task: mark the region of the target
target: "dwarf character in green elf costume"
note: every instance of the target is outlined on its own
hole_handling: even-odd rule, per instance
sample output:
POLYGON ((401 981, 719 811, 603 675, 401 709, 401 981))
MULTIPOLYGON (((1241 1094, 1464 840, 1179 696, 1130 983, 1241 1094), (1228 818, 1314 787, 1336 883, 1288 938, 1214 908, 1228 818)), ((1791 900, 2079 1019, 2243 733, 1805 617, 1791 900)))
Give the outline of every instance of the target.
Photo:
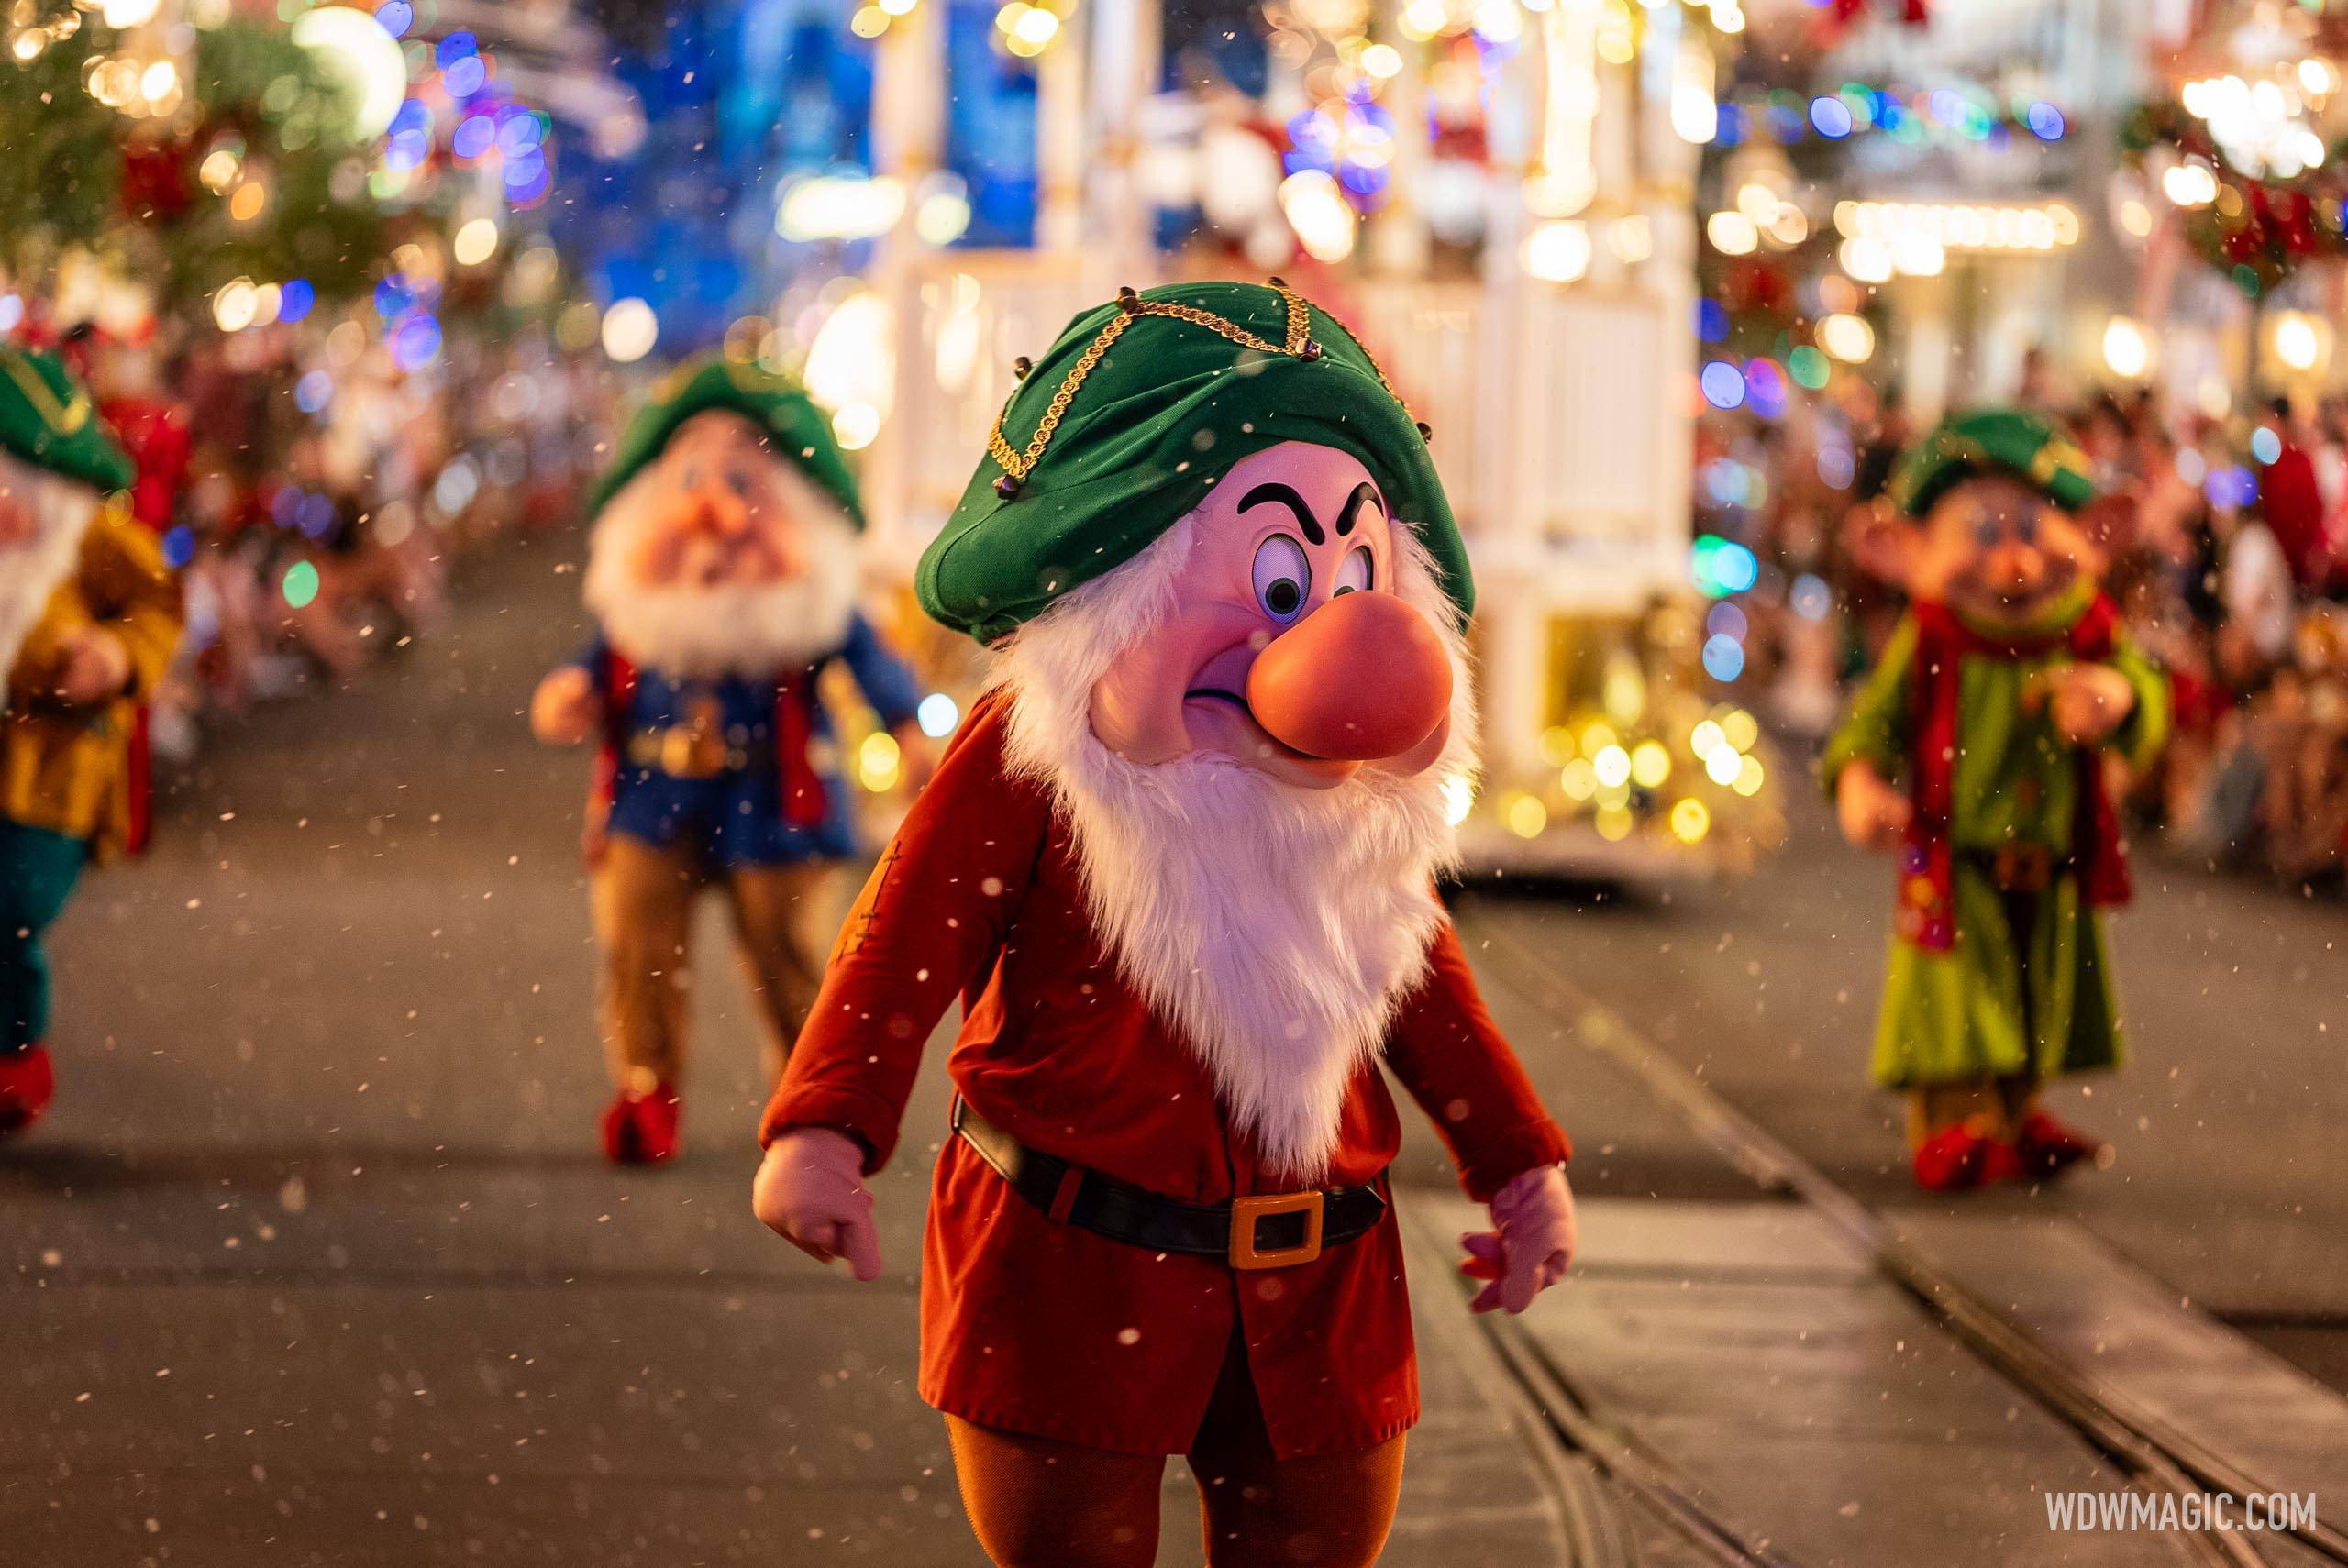
POLYGON ((150 531, 137 522, 122 496, 136 473, 81 388, 53 357, 0 346, 0 672, 6 672, 5 702, 0 702, 0 1136, 23 1130, 45 1110, 54 1088, 46 1041, 51 988, 41 941, 88 861, 122 845, 129 819, 127 755, 134 711, 165 672, 181 634, 181 596, 150 531))
POLYGON ((1433 883, 1455 855, 1445 796, 1476 764, 1463 636, 1473 587, 1426 439, 1357 340, 1279 280, 1134 291, 1075 318, 1008 402, 975 477, 916 573, 925 608, 1000 650, 995 676, 863 890, 763 1125, 756 1212, 804 1252, 882 1273, 867 1178, 892 1155, 925 1040, 958 995, 963 1019, 947 1066, 958 1096, 934 1178, 923 1264, 922 1397, 944 1413, 965 1501, 980 1543, 998 1564, 1144 1568, 1154 1559, 1165 1458, 1185 1453, 1199 1483, 1211 1563, 1368 1565, 1386 1536, 1416 1399, 1401 1248, 1384 1175, 1401 1134, 1380 1060, 1433 1119, 1493 1229, 1465 1239, 1480 1309, 1521 1309, 1560 1276, 1574 1244, 1565 1143, 1483 1007, 1433 883))
POLYGON ((2128 513, 2123 502, 2098 497, 2082 454, 2040 419, 2021 412, 1983 411, 1951 418, 1902 457, 1885 502, 1861 519, 1851 544, 1861 567, 1906 591, 1911 605, 1829 745, 1822 767, 1846 838, 1898 854, 1894 940, 1872 1066, 1877 1082, 1906 1093, 1916 1179, 1935 1191, 1968 1187, 2003 1176, 2039 1181, 2104 1151, 2039 1106, 2040 1088, 2054 1077, 2117 1066, 2121 1024, 2099 911, 2130 897, 2128 869, 2106 778, 2110 758, 2142 767, 2163 744, 2169 709, 2165 678, 2129 643, 2099 581, 2128 513))

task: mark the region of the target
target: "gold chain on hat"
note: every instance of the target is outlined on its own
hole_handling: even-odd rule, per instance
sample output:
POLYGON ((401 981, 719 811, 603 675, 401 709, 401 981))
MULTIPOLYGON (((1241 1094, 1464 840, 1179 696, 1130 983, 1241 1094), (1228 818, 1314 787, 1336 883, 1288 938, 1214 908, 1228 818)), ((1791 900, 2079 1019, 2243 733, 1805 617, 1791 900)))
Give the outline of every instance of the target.
MULTIPOLYGON (((1309 363, 1323 357, 1323 346, 1310 336, 1309 304, 1278 276, 1268 281, 1285 306, 1285 342, 1275 343, 1220 315, 1192 305, 1146 299, 1129 286, 1119 290, 1118 307, 1059 383, 1024 450, 1013 449, 1003 435, 1002 425, 1017 392, 1004 404, 988 436, 988 451, 1004 471, 994 483, 998 495, 1012 499, 1040 460, 1079 389, 1120 336, 1141 316, 1161 316, 1199 326, 1246 348, 1266 354, 1289 355, 1309 363)), ((1024 356, 1015 364, 1015 372, 1023 381, 1034 366, 1024 356)), ((1390 396, 1395 395, 1373 359, 1370 370, 1390 396)))

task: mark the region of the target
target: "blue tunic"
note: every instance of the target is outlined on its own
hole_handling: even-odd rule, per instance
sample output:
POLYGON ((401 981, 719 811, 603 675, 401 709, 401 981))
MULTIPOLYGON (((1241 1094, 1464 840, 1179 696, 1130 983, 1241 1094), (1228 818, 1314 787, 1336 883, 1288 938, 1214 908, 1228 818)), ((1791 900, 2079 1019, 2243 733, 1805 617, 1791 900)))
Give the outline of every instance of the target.
MULTIPOLYGON (((911 671, 858 613, 841 647, 806 667, 809 764, 824 785, 825 802, 820 822, 795 827, 785 818, 774 731, 781 682, 775 678, 674 679, 653 668, 638 668, 622 726, 621 746, 607 827, 663 849, 683 842, 697 846, 709 870, 846 857, 855 850, 848 791, 844 786, 831 716, 814 693, 816 678, 835 662, 844 662, 865 697, 891 729, 913 720, 920 694, 911 671), (695 708, 714 701, 719 734, 742 762, 706 778, 681 778, 633 760, 626 751, 626 736, 659 731, 688 722, 695 708)), ((572 662, 587 671, 608 704, 613 663, 608 644, 600 634, 572 662)))

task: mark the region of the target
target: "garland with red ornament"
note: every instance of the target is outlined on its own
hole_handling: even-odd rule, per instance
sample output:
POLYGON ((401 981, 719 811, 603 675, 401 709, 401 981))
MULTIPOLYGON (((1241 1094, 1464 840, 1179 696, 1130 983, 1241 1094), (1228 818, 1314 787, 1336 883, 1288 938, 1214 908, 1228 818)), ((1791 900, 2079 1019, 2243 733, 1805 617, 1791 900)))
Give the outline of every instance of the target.
POLYGON ((2183 209, 2183 233, 2196 253, 2253 299, 2265 294, 2307 261, 2348 255, 2348 232, 2343 232, 2343 202, 2348 202, 2348 171, 2342 171, 2337 159, 2348 147, 2334 148, 2321 165, 2289 178, 2252 176, 2226 161, 2202 123, 2175 100, 2141 104, 2123 125, 2120 140, 2124 158, 2141 172, 2175 160, 2206 166, 2216 186, 2212 199, 2183 209))
POLYGON ((1883 16, 1906 26, 1922 28, 1930 24, 1930 0, 1830 0, 1816 21, 1820 42, 1827 47, 1840 41, 1844 35, 1870 16, 1883 16))

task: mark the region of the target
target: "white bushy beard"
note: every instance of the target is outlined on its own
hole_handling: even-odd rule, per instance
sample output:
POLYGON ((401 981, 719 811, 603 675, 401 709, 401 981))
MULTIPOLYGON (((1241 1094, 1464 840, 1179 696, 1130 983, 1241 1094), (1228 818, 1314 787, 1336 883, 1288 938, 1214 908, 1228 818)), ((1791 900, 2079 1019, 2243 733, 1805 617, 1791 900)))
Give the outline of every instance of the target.
POLYGON ((1282 1178, 1313 1186, 1326 1174, 1350 1080, 1380 1052, 1398 1005, 1426 976, 1429 946, 1444 917, 1433 883, 1456 862, 1456 834, 1445 812, 1445 781, 1469 778, 1476 767, 1476 709, 1456 610, 1440 591, 1430 558, 1406 527, 1397 525, 1398 592, 1441 631, 1454 670, 1450 737, 1435 767, 1406 778, 1371 764, 1331 790, 1297 787, 1219 754, 1199 753, 1157 765, 1139 765, 1107 748, 1090 727, 1091 692, 1114 659, 1151 630, 1176 597, 1193 535, 1187 518, 1139 557, 1073 593, 1015 634, 992 679, 1012 696, 1006 755, 1013 773, 1045 782, 1073 836, 1089 916, 1125 981, 1207 1067, 1234 1127, 1282 1178))
POLYGON ((849 518, 792 468, 784 467, 792 516, 807 537, 807 575, 778 583, 648 586, 636 576, 633 562, 643 522, 627 491, 649 474, 624 488, 608 505, 591 539, 583 598, 615 647, 637 666, 692 679, 737 675, 757 679, 808 665, 837 650, 846 640, 861 587, 860 540, 849 518))
POLYGON ((29 499, 37 525, 32 539, 0 548, 0 683, 5 683, 30 634, 41 619, 58 587, 75 572, 83 538, 101 504, 98 494, 83 485, 57 477, 0 455, 0 482, 20 499, 29 499))

